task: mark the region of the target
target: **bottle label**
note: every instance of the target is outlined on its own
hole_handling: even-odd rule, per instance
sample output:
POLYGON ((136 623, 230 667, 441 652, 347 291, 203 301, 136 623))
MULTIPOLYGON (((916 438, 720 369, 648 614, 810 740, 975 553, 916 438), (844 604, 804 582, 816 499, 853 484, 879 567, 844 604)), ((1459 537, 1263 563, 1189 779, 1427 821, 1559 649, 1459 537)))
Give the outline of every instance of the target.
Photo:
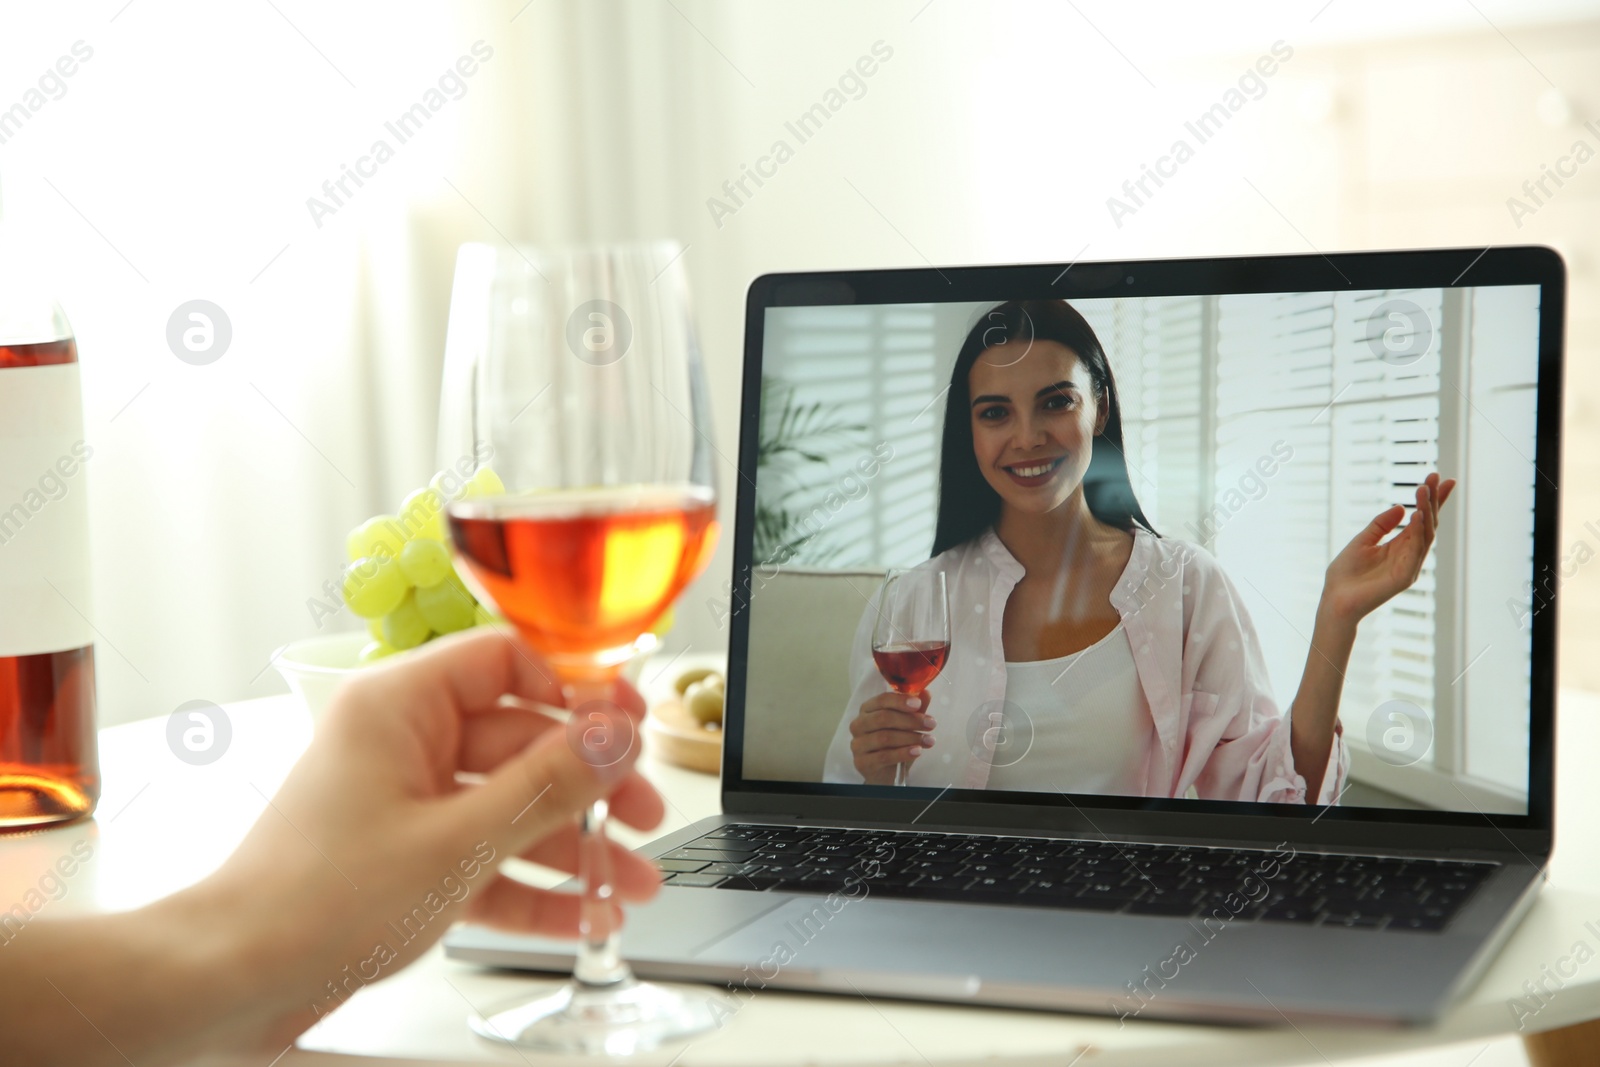
POLYGON ((0 370, 0 657, 56 652, 88 645, 95 639, 90 614, 87 478, 84 466, 93 454, 83 437, 79 364, 13 367, 0 370))

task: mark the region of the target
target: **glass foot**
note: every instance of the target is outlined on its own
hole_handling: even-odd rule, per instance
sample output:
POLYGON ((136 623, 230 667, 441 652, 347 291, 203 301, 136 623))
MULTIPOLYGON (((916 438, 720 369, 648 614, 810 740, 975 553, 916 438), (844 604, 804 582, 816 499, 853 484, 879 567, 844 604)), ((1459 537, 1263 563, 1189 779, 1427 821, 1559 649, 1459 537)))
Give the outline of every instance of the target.
POLYGON ((510 1045, 539 1051, 624 1056, 653 1049, 663 1044, 715 1030, 734 1014, 734 1007, 726 998, 706 990, 664 986, 630 979, 614 986, 597 987, 568 982, 530 1000, 523 1000, 488 1015, 475 1014, 468 1018, 472 1030, 483 1038, 510 1045))

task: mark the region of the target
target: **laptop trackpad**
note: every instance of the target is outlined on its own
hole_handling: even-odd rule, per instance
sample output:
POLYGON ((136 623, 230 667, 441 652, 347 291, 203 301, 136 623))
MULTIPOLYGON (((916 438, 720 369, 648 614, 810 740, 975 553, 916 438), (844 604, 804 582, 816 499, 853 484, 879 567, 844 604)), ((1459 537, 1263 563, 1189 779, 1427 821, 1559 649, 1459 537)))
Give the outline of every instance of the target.
POLYGON ((1070 986, 1106 980, 1108 974, 1135 976, 1142 961, 1162 959, 1186 928, 1182 922, 1062 910, 973 906, 954 903, 817 896, 797 896, 716 938, 695 953, 696 962, 748 968, 770 980, 778 970, 792 974, 892 970, 902 975, 957 982, 938 996, 970 996, 980 977, 1003 977, 1020 982, 1070 986))
POLYGON ((767 960, 775 955, 798 954, 801 948, 815 940, 851 908, 853 901, 841 895, 817 896, 791 896, 777 901, 766 899, 767 907, 720 934, 695 951, 695 958, 722 962, 733 961, 748 963, 767 960))

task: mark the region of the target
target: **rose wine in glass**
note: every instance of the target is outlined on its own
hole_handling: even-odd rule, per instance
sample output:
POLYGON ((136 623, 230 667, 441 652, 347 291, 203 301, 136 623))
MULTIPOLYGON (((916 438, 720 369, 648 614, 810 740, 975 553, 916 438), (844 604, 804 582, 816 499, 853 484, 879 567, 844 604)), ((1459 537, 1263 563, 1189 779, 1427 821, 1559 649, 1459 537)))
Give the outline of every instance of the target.
MULTIPOLYGON (((894 691, 909 696, 921 695, 942 670, 948 659, 951 648, 946 580, 943 571, 889 570, 880 594, 872 641, 873 658, 879 672, 894 691)), ((907 785, 908 763, 896 764, 894 785, 907 785)))
POLYGON ((918 641, 890 645, 873 649, 873 658, 880 673, 895 691, 910 695, 920 694, 941 671, 949 653, 949 642, 918 641))
POLYGON ((528 641, 558 666, 568 662, 579 674, 587 661, 613 653, 625 656, 631 644, 653 625, 703 567, 716 538, 715 503, 709 489, 686 487, 634 487, 464 501, 450 509, 451 538, 478 586, 528 641))
MULTIPOLYGON (((493 467, 505 491, 448 503, 451 539, 469 585, 508 620, 555 671, 572 716, 567 734, 577 755, 598 767, 615 764, 638 737, 631 721, 610 699, 621 668, 637 653, 641 641, 708 562, 718 534, 708 412, 678 246, 670 242, 556 250, 467 245, 459 253, 452 297, 441 403, 440 456, 447 467, 466 457, 493 467)), ((580 939, 572 980, 469 1023, 485 1038, 553 1053, 624 1056, 713 1029, 732 1013, 724 998, 707 990, 639 982, 621 957, 604 838, 608 807, 602 799, 584 815, 579 853, 580 939)))

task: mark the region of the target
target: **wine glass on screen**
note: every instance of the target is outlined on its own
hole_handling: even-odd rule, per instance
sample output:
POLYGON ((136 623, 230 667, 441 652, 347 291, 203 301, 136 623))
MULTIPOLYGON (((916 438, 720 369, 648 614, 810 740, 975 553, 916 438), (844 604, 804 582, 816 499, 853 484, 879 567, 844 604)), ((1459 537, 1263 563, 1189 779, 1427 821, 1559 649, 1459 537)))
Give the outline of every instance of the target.
MULTIPOLYGON (((705 567, 718 535, 707 405, 678 245, 659 242, 562 250, 466 245, 459 252, 451 302, 441 403, 440 464, 489 464, 503 483, 503 492, 453 500, 447 508, 452 541, 466 578, 554 669, 571 713, 567 734, 579 755, 597 766, 617 763, 637 740, 632 720, 610 700, 618 674, 687 584, 705 567)), ((502 1011, 470 1019, 473 1030, 490 1039, 551 1052, 624 1055, 715 1028, 727 1014, 721 998, 707 990, 640 983, 620 956, 605 847, 607 803, 601 799, 583 816, 578 867, 583 888, 579 943, 573 979, 502 1011)))
MULTIPOLYGON (((879 672, 894 691, 909 696, 920 696, 941 671, 948 659, 951 646, 946 578, 942 571, 892 569, 887 572, 879 598, 872 639, 872 656, 879 672)), ((894 785, 906 785, 909 765, 902 762, 896 764, 894 785)))

